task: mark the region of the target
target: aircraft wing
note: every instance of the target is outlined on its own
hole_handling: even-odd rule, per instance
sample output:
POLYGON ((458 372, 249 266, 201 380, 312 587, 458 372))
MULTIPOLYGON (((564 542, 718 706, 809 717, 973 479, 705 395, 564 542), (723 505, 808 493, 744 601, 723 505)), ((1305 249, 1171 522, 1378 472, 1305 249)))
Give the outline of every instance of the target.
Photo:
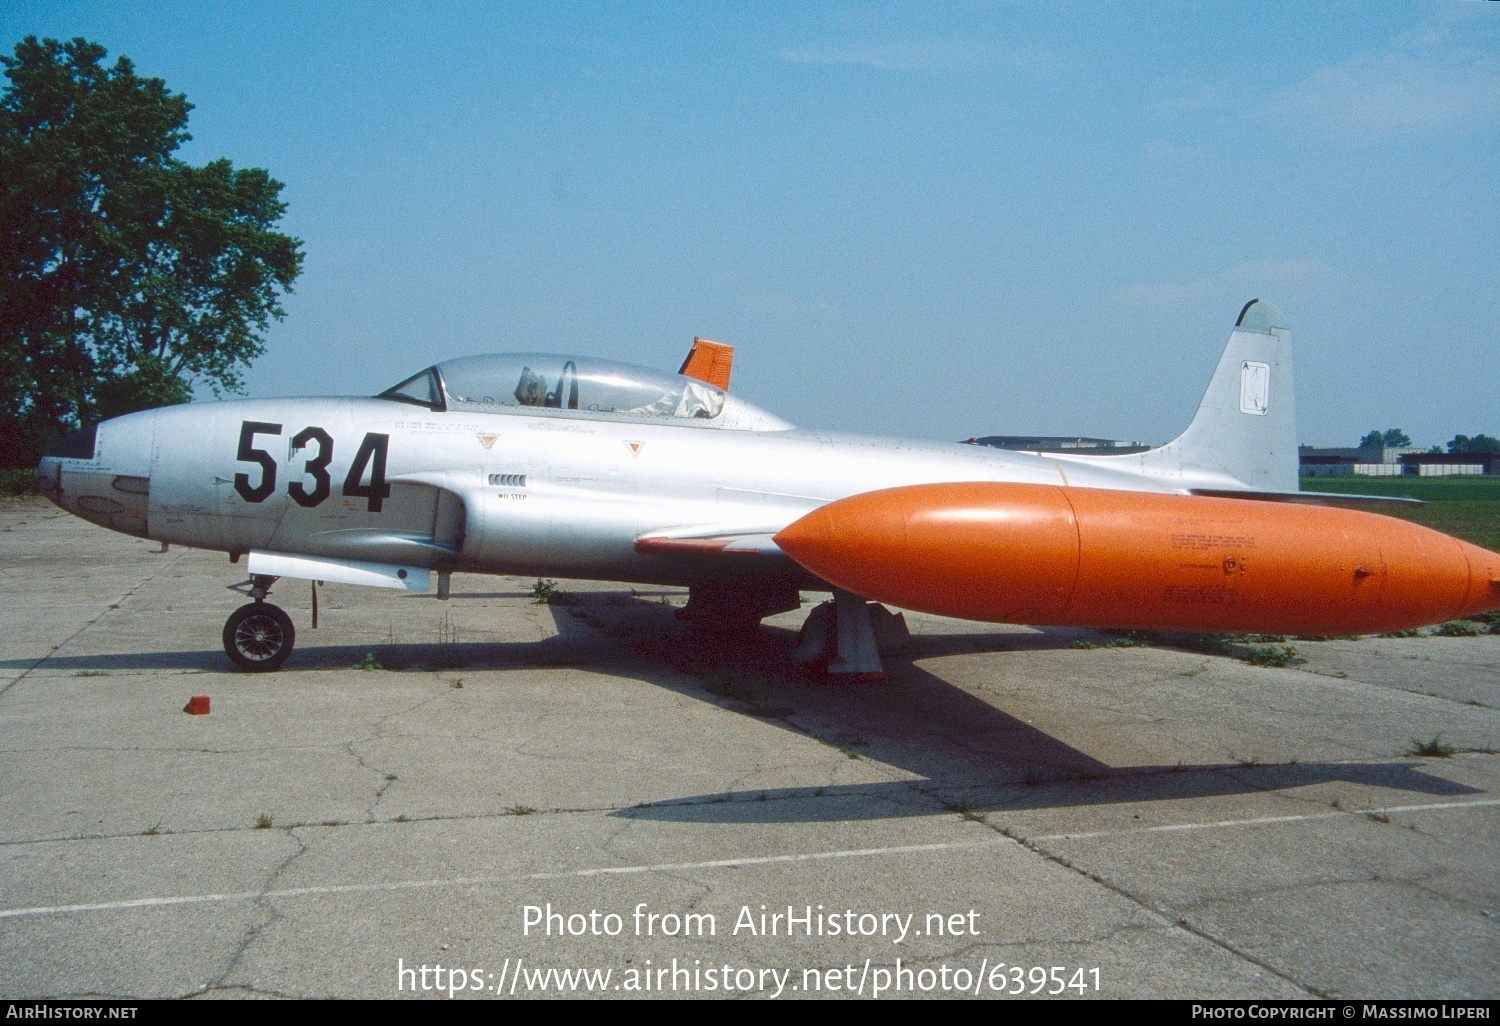
POLYGON ((1378 512, 1385 510, 1409 510, 1425 505, 1421 500, 1398 497, 1299 491, 1294 492, 1229 489, 1195 488, 1189 491, 1194 495, 1337 507, 1378 512))
POLYGON ((740 559, 752 557, 792 562, 773 540, 773 535, 779 528, 745 531, 726 531, 693 527, 677 531, 655 532, 639 537, 634 546, 639 554, 672 555, 699 557, 728 557, 740 559))

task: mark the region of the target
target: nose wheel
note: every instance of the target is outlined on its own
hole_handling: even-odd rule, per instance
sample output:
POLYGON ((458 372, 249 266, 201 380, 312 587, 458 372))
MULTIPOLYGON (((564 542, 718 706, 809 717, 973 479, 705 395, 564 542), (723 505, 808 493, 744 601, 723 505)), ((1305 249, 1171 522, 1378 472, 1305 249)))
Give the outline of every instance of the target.
POLYGON ((289 617, 281 608, 263 601, 257 601, 245 605, 234 611, 226 621, 223 632, 223 646, 228 657, 244 670, 252 672, 265 672, 277 670, 290 654, 295 644, 295 630, 289 617))

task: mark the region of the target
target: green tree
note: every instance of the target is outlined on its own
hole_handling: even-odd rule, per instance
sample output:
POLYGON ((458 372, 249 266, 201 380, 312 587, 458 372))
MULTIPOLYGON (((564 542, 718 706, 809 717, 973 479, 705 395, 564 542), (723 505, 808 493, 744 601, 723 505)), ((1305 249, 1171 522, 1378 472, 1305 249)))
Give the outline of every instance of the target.
POLYGON ((105 48, 80 38, 66 42, 26 37, 9 57, 0 56, 9 83, 0 98, 0 445, 5 463, 28 465, 50 438, 101 417, 190 399, 195 382, 217 394, 242 388, 242 373, 264 350, 263 338, 270 321, 285 316, 279 301, 301 272, 301 241, 274 230, 287 206, 279 199, 282 185, 260 168, 237 168, 222 158, 197 168, 172 156, 185 140, 190 103, 156 78, 141 78, 124 56, 107 66, 105 48))
POLYGON ((1448 453, 1473 453, 1486 454, 1491 453, 1500 454, 1500 440, 1481 433, 1471 438, 1465 435, 1459 434, 1447 444, 1448 453))

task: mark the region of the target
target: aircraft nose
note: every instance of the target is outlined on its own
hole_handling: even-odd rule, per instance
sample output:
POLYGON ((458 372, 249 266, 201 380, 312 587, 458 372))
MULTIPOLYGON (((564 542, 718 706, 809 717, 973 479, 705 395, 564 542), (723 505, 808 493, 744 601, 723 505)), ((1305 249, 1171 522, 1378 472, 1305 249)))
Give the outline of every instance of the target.
POLYGON ((37 471, 40 490, 56 504, 61 505, 61 475, 64 462, 76 460, 94 461, 99 424, 95 423, 66 436, 47 450, 38 464, 37 471))
POLYGON ((52 502, 67 511, 105 527, 143 537, 148 536, 147 516, 155 411, 146 411, 91 425, 62 439, 45 453, 38 465, 39 487, 52 502))

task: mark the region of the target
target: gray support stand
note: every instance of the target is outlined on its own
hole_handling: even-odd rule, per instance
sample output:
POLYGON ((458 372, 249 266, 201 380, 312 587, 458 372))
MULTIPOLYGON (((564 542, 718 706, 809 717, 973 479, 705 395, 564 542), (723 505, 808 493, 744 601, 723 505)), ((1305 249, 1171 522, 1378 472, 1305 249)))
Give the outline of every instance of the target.
POLYGON ((846 679, 881 679, 884 674, 867 603, 862 597, 835 588, 837 645, 836 654, 828 665, 829 675, 842 676, 846 679))
POLYGON ((804 666, 826 665, 831 657, 836 643, 834 621, 834 602, 823 602, 812 609, 807 617, 801 630, 799 644, 790 654, 791 662, 804 666))

